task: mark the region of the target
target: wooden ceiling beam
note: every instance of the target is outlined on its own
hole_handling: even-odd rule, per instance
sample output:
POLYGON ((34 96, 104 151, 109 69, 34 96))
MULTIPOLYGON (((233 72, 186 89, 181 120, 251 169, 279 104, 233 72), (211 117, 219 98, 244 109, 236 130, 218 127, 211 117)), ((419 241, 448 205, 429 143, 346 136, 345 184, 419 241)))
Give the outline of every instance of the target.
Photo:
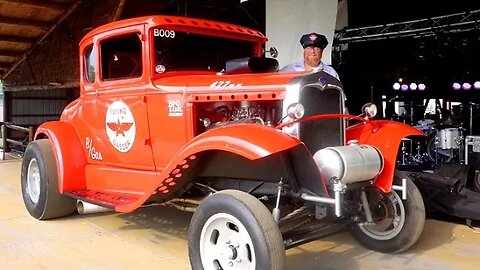
POLYGON ((51 25, 47 22, 32 20, 18 18, 14 18, 10 17, 0 16, 0 24, 6 24, 22 26, 33 27, 42 29, 46 29, 51 25))
POLYGON ((0 50, 0 56, 15 57, 20 57, 25 53, 23 52, 16 51, 4 50, 0 50))
POLYGON ((113 23, 113 21, 117 21, 120 17, 123 12, 123 10, 125 6, 127 0, 120 0, 116 10, 111 20, 113 23))
POLYGON ((38 39, 34 42, 29 50, 24 54, 20 60, 13 64, 7 72, 1 75, 0 79, 4 79, 5 78, 18 66, 24 61, 31 52, 49 36, 64 20, 74 12, 79 5, 81 1, 82 0, 75 0, 65 11, 57 20, 52 26, 50 26, 43 36, 38 39))
MULTIPOLYGON (((15 91, 36 90, 41 90, 60 89, 77 88, 80 86, 79 81, 75 81, 73 82, 69 82, 61 83, 53 85, 52 84, 40 85, 28 85, 12 86, 4 85, 4 90, 7 91, 15 91)), ((0 73, 1 75, 1 70, 0 73)))
POLYGON ((57 2, 49 1, 44 1, 26 0, 0 0, 0 2, 9 2, 27 5, 34 7, 39 7, 62 11, 68 7, 63 4, 57 2))
POLYGON ((12 42, 15 43, 33 43, 36 39, 24 37, 21 37, 9 35, 0 35, 0 41, 12 42))

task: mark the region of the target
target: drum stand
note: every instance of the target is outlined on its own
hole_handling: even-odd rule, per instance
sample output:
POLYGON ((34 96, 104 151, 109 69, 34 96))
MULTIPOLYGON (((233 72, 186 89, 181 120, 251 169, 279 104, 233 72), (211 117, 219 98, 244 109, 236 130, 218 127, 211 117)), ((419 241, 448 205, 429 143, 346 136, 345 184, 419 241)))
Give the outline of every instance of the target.
POLYGON ((465 137, 465 144, 464 151, 465 151, 464 155, 465 161, 465 165, 468 165, 468 154, 469 146, 472 146, 472 151, 476 153, 479 153, 480 151, 480 136, 472 136, 470 135, 465 137))
POLYGON ((480 104, 475 103, 471 102, 469 102, 469 135, 472 135, 473 131, 473 111, 476 107, 480 106, 480 104))

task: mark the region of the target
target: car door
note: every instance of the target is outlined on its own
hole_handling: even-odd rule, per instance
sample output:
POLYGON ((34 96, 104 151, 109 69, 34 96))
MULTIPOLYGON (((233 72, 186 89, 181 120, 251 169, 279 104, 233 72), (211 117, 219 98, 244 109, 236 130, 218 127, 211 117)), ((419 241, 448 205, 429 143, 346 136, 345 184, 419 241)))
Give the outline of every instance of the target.
POLYGON ((95 149, 103 149, 102 160, 96 162, 117 167, 145 170, 154 170, 154 165, 149 133, 145 95, 145 88, 148 82, 143 63, 144 59, 145 43, 142 39, 143 31, 143 25, 139 25, 121 29, 117 32, 112 32, 100 37, 98 41, 99 55, 99 79, 98 86, 95 90, 96 102, 92 103, 96 115, 90 115, 95 124, 96 130, 92 130, 92 143, 103 146, 95 149))

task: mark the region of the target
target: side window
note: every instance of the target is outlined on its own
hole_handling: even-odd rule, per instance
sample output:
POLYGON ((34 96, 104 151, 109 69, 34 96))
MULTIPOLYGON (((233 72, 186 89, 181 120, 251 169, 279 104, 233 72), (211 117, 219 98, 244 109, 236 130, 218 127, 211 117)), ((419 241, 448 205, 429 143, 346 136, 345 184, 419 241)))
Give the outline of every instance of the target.
POLYGON ((117 37, 102 41, 100 44, 101 56, 102 79, 107 80, 122 79, 140 77, 143 71, 142 58, 142 44, 137 33, 133 33, 125 36, 117 37))
POLYGON ((95 76, 96 72, 95 68, 96 60, 97 53, 93 50, 93 44, 88 46, 85 50, 84 54, 85 60, 85 70, 84 75, 85 73, 85 78, 88 82, 93 83, 95 80, 95 76))

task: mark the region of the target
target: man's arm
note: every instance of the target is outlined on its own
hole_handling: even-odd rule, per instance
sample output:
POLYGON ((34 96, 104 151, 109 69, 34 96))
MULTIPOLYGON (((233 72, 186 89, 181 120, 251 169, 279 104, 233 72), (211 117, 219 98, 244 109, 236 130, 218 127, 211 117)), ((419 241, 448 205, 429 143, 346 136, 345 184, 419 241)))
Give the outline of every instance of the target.
POLYGON ((298 62, 296 63, 290 64, 285 66, 278 71, 283 72, 288 72, 299 71, 303 71, 304 69, 302 63, 298 62))

